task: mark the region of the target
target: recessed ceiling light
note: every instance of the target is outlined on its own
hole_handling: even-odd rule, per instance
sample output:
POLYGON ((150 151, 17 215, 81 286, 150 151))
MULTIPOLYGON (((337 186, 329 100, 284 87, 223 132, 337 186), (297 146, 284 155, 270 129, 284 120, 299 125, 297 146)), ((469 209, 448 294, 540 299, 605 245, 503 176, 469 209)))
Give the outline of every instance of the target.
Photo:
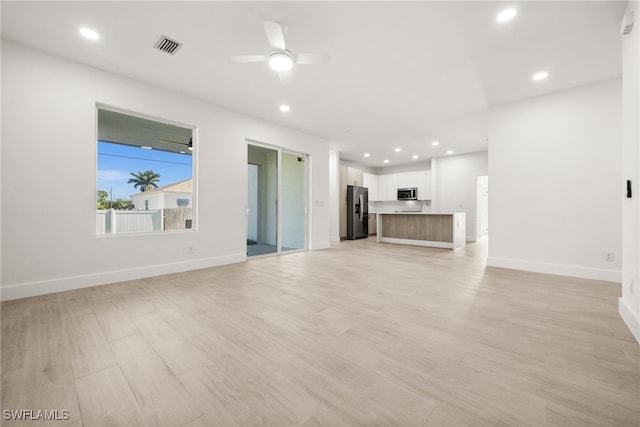
POLYGON ((88 39, 93 40, 97 40, 100 38, 99 34, 95 31, 89 28, 84 27, 79 30, 79 31, 81 35, 88 39))
POLYGON ((366 158, 370 157, 370 153, 364 153, 364 157, 368 157, 366 158))
POLYGON ((532 77, 532 79, 535 81, 540 81, 546 79, 548 76, 548 72, 544 71, 542 71, 535 73, 532 77))
POLYGON ((418 155, 414 155, 413 154, 412 159, 417 159, 420 157, 418 155))
POLYGON ((389 163, 389 159, 384 159, 383 162, 385 163, 389 163))
POLYGON ((140 146, 140 148, 148 150, 152 150, 152 147, 151 146, 147 146, 143 145, 144 146, 140 146))
POLYGON ((514 18, 517 13, 516 9, 510 8, 502 11, 496 16, 496 20, 499 22, 505 22, 509 21, 514 18))
POLYGON ((397 152, 401 152, 401 148, 395 148, 394 151, 397 152))
POLYGON ((450 155, 453 154, 453 151, 451 150, 448 150, 447 149, 446 154, 450 155))
POLYGON ((184 151, 180 151, 181 154, 186 154, 186 152, 184 151))
POLYGON ((440 143, 437 141, 433 141, 432 144, 432 146, 438 146, 440 143))
POLYGON ((285 104, 281 105, 280 104, 279 110, 282 112, 289 112, 290 110, 290 106, 285 104))

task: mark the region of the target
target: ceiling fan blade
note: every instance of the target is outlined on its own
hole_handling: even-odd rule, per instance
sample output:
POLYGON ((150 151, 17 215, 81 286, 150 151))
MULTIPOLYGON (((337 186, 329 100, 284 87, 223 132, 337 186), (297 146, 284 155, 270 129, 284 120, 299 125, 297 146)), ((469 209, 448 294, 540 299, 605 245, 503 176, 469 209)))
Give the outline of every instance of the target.
POLYGON ((280 80, 282 84, 288 84, 290 83, 292 79, 292 75, 291 70, 287 70, 289 71, 278 71, 278 75, 280 80))
POLYGON ((187 142, 183 142, 171 140, 166 139, 162 138, 158 138, 157 137, 158 141, 162 141, 162 142, 175 144, 186 145, 184 146, 188 145, 188 140, 187 142))
POLYGON ((267 38, 271 47, 277 49, 284 50, 286 49, 284 37, 284 33, 283 29, 281 25, 275 22, 268 21, 264 23, 264 27, 267 38))
POLYGON ((237 63, 248 63, 263 62, 267 61, 267 56, 265 55, 244 55, 240 56, 233 56, 231 57, 231 61, 237 63))
POLYGON ((313 64, 325 64, 330 62, 330 56, 327 54, 318 54, 304 53, 300 53, 295 55, 296 60, 295 61, 296 64, 306 65, 313 64))

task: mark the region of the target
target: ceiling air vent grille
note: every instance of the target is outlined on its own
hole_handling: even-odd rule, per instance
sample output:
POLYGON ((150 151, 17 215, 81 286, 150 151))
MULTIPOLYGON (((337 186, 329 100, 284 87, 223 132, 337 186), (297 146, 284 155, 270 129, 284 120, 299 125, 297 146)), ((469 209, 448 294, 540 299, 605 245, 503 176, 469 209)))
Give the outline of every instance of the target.
POLYGON ((634 11, 631 11, 624 16, 623 21, 621 27, 621 34, 624 35, 630 34, 632 30, 634 25, 634 11))
POLYGON ((176 53, 176 52, 182 45, 182 43, 171 39, 164 35, 163 34, 154 46, 155 48, 172 55, 176 53))

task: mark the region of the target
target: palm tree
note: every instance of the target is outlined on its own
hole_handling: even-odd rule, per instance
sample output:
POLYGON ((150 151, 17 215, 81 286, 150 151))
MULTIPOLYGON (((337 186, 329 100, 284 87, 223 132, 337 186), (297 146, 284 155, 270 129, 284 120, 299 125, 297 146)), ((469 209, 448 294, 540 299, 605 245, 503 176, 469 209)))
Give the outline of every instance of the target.
POLYGON ((148 170, 144 172, 133 173, 129 173, 135 178, 130 178, 127 183, 133 183, 135 188, 140 188, 140 192, 148 191, 158 187, 157 182, 159 182, 160 175, 156 173, 151 170, 148 170))

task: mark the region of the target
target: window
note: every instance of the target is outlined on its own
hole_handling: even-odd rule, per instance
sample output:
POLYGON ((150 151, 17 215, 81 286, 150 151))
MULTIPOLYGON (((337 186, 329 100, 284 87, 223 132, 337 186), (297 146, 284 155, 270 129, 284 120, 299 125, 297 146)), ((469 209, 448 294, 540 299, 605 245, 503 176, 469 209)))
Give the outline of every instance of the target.
POLYGON ((139 117, 98 107, 97 174, 97 234, 142 233, 192 229, 193 223, 193 129, 168 123, 139 117))

